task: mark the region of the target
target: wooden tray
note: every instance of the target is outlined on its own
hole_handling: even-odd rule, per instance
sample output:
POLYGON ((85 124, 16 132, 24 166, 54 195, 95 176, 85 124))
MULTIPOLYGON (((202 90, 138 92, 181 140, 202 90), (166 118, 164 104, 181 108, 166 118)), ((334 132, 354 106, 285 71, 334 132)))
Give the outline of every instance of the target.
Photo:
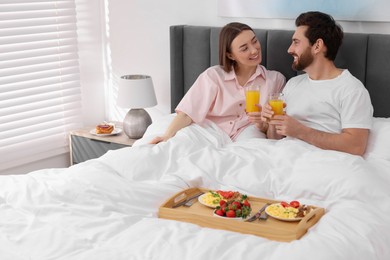
MULTIPOLYGON (((298 221, 291 222, 278 220, 269 216, 267 220, 256 220, 252 222, 246 222, 239 220, 221 218, 213 216, 214 209, 207 207, 196 201, 191 207, 181 206, 173 208, 175 204, 201 191, 208 192, 209 190, 198 188, 189 188, 189 189, 179 192, 167 200, 160 206, 158 216, 162 218, 186 222, 192 223, 204 227, 233 231, 247 234, 251 234, 267 238, 273 240, 286 242, 299 239, 306 233, 309 228, 316 224, 326 211, 322 208, 312 206, 313 210, 302 219, 298 221)), ((252 197, 248 197, 250 203, 252 208, 252 214, 255 214, 261 207, 267 203, 277 203, 281 201, 252 197)))

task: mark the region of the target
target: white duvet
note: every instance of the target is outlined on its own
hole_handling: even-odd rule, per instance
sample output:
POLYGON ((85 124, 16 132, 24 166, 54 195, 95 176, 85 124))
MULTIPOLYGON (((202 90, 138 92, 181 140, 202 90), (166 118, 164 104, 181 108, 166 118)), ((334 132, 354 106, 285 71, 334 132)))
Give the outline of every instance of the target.
POLYGON ((264 259, 272 260, 289 259, 377 259, 390 260, 390 157, 390 137, 383 133, 389 133, 390 123, 389 119, 376 119, 367 152, 364 158, 339 152, 322 150, 297 140, 288 139, 277 141, 262 139, 252 139, 233 143, 213 126, 203 127, 193 125, 182 130, 170 141, 156 145, 145 144, 151 137, 164 130, 171 117, 153 124, 148 130, 146 137, 133 147, 112 151, 97 159, 88 161, 66 169, 47 169, 20 176, 0 176, 0 260, 89 259, 93 260, 166 259, 264 259), (192 224, 157 218, 158 207, 171 195, 189 187, 235 190, 253 196, 284 200, 296 200, 325 208, 327 214, 300 239, 290 242, 277 242, 260 237, 202 227, 192 224))

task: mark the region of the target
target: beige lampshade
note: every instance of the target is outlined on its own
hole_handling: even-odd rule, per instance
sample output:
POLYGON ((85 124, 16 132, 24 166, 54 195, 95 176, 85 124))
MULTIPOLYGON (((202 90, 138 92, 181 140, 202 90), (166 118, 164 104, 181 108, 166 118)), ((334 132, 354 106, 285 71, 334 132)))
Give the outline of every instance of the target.
POLYGON ((144 108, 151 107, 157 105, 157 102, 151 77, 147 75, 125 75, 120 77, 119 84, 117 103, 118 106, 125 108, 144 108))

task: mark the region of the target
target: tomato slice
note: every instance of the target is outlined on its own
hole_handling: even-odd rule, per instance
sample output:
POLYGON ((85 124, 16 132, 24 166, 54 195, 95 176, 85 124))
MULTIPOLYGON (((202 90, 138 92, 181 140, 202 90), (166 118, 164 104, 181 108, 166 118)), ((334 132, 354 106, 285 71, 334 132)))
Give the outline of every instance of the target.
POLYGON ((290 203, 291 207, 295 208, 299 208, 300 204, 299 201, 291 201, 290 203))
POLYGON ((228 199, 232 197, 233 197, 234 193, 233 191, 226 191, 218 190, 217 193, 219 193, 224 199, 228 199))
POLYGON ((227 198, 224 196, 226 196, 226 192, 221 190, 218 190, 217 193, 219 193, 223 198, 227 198))
POLYGON ((290 204, 284 201, 283 200, 280 204, 285 208, 290 206, 290 204))

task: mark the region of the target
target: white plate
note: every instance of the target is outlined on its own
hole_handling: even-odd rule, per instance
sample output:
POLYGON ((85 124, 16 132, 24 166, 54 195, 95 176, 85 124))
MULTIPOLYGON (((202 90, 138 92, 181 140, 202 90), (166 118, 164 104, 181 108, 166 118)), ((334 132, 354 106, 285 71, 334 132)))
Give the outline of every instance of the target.
POLYGON ((217 208, 215 207, 219 206, 219 204, 215 205, 216 204, 208 204, 204 202, 203 201, 203 197, 204 197, 206 196, 208 192, 205 193, 198 197, 198 199, 199 203, 200 203, 205 206, 212 208, 217 208))
POLYGON ((294 221, 299 221, 303 218, 302 217, 294 218, 285 218, 279 217, 274 215, 269 212, 269 208, 274 205, 281 204, 279 203, 274 203, 276 204, 272 204, 265 209, 266 214, 276 219, 283 221, 293 222, 294 221))
POLYGON ((96 133, 96 129, 94 129, 90 130, 90 134, 98 136, 109 136, 116 135, 122 132, 122 129, 118 128, 116 128, 109 134, 100 134, 96 133))
POLYGON ((217 215, 214 210, 213 215, 214 216, 220 218, 232 220, 243 221, 247 218, 238 217, 232 218, 224 216, 217 215))

